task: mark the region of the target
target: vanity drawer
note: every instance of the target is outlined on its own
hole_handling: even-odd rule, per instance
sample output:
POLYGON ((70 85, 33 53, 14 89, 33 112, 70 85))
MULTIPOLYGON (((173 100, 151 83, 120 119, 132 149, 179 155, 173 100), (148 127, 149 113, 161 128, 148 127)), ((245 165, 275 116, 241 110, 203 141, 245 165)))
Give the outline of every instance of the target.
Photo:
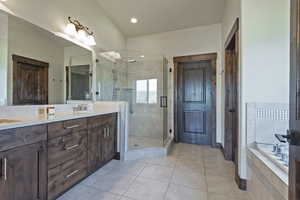
POLYGON ((11 129, 0 131, 0 151, 3 151, 22 146, 30 144, 38 143, 38 142, 47 140, 47 126, 45 125, 42 125, 38 126, 32 126, 13 129, 11 129))
POLYGON ((65 135, 60 137, 54 138, 48 141, 48 169, 50 169, 55 167, 66 162, 66 161, 71 160, 77 158, 83 158, 87 157, 87 131, 85 130, 81 130, 81 131, 71 134, 65 135))
POLYGON ((114 114, 110 114, 104 115, 88 118, 88 128, 90 129, 100 126, 111 123, 114 121, 117 115, 117 113, 112 113, 114 114))
POLYGON ((77 119, 60 122, 57 122, 48 124, 48 139, 50 139, 61 136, 69 134, 73 132, 75 132, 83 130, 87 128, 87 119, 85 118, 81 118, 83 119, 77 119))
POLYGON ((88 175, 87 166, 87 161, 86 159, 78 162, 73 162, 71 161, 65 164, 59 166, 48 171, 48 200, 53 200, 76 184, 88 175))

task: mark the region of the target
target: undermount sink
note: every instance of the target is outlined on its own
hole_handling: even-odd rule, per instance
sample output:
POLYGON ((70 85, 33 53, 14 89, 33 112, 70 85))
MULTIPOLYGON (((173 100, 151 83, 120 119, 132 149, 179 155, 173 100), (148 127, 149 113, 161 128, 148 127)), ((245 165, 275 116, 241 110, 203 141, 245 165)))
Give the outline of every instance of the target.
POLYGON ((21 122, 21 120, 5 119, 1 119, 0 117, 0 124, 13 123, 21 122))

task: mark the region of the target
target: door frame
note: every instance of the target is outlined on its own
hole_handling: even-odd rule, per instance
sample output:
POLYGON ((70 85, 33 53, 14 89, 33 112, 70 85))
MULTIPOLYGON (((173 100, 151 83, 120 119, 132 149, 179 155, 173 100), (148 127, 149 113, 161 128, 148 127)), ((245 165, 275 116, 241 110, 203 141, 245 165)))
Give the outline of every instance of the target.
POLYGON ((212 109, 211 107, 211 131, 212 129, 211 136, 211 146, 214 147, 218 147, 216 140, 216 69, 217 53, 210 53, 208 54, 202 54, 185 56, 175 57, 173 58, 174 68, 174 109, 174 130, 175 142, 179 142, 178 127, 178 100, 177 102, 178 96, 178 67, 179 63, 187 63, 192 62, 209 61, 211 64, 212 70, 211 81, 212 85, 211 90, 212 109))
POLYGON ((299 78, 300 74, 299 72, 300 62, 299 58, 300 44, 300 26, 299 28, 300 20, 300 10, 299 12, 300 4, 300 0, 290 0, 291 7, 291 11, 290 26, 291 31, 290 32, 290 87, 290 103, 289 108, 290 112, 289 131, 288 130, 289 142, 289 185, 288 194, 289 200, 297 200, 299 197, 299 181, 299 157, 300 148, 299 145, 299 126, 298 124, 300 119, 299 104, 300 99, 299 92, 299 78))
POLYGON ((17 55, 12 55, 13 67, 13 78, 12 82, 13 86, 13 93, 12 98, 13 105, 18 105, 20 104, 18 100, 18 87, 15 83, 18 79, 18 69, 19 63, 29 64, 42 69, 43 70, 43 74, 45 91, 44 90, 45 99, 43 103, 44 104, 48 104, 49 98, 49 76, 48 78, 49 73, 48 68, 49 70, 49 63, 48 63, 30 58, 25 57, 17 55))
MULTIPOLYGON (((236 70, 236 83, 237 83, 236 87, 237 91, 236 102, 237 102, 236 113, 237 118, 236 119, 236 133, 235 138, 234 138, 236 143, 235 145, 235 149, 232 149, 233 144, 233 141, 234 143, 232 132, 229 136, 226 130, 226 124, 224 124, 225 129, 224 132, 224 145, 223 152, 225 159, 232 160, 232 159, 234 155, 235 160, 234 165, 235 163, 235 180, 237 184, 241 190, 247 190, 247 180, 245 179, 240 178, 239 173, 239 149, 240 129, 239 131, 240 125, 240 90, 240 48, 239 43, 240 37, 239 32, 240 34, 240 22, 239 18, 237 18, 229 34, 225 43, 224 50, 225 56, 226 56, 226 51, 232 44, 232 41, 235 40, 236 66, 235 64, 236 70), (228 149, 231 149, 229 152, 228 149)), ((226 95, 226 82, 225 84, 225 97, 226 95)), ((225 57, 225 70, 226 68, 226 61, 226 57, 225 57)), ((224 110, 226 113, 226 106, 225 104, 224 110)), ((226 114, 225 112, 225 116, 226 118, 226 114)))
MULTIPOLYGON (((239 61, 240 49, 238 44, 239 42, 239 18, 237 18, 229 34, 225 43, 224 50, 225 56, 225 60, 224 64, 225 68, 225 98, 226 96, 227 87, 226 78, 226 69, 229 67, 235 67, 236 73, 237 74, 236 81, 237 85, 236 86, 237 91, 236 102, 238 103, 236 112, 237 113, 236 124, 236 134, 234 139, 233 137, 235 136, 231 133, 233 132, 229 133, 226 131, 226 122, 224 118, 224 142, 223 153, 226 160, 230 160, 233 161, 232 157, 235 157, 235 160, 238 164, 238 158, 237 153, 233 148, 233 142, 235 141, 238 148, 239 132, 239 98, 238 99, 239 91, 238 93, 239 87, 239 68, 240 64, 239 61), (236 64, 230 63, 234 66, 228 66, 226 60, 227 56, 226 51, 228 51, 231 47, 233 41, 235 41, 236 64)), ((224 107, 225 111, 225 119, 226 117, 226 110, 230 108, 226 108, 226 98, 224 107)))

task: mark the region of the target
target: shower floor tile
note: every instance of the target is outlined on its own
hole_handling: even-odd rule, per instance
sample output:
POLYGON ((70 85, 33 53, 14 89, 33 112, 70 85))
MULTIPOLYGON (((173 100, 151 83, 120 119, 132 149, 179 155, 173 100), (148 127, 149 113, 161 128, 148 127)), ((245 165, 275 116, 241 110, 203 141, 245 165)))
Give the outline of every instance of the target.
POLYGON ((163 145, 163 143, 162 138, 155 138, 145 137, 129 136, 129 149, 138 149, 143 148, 158 147, 162 147, 163 145))

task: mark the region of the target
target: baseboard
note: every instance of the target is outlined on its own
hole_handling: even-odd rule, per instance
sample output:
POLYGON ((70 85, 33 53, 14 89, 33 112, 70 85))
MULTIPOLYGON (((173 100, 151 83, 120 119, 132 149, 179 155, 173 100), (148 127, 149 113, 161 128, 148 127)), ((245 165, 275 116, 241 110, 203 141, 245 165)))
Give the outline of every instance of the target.
POLYGON ((120 156, 120 152, 117 152, 114 157, 115 160, 120 160, 121 159, 120 156))
POLYGON ((235 178, 235 180, 239 188, 240 189, 246 191, 247 189, 247 180, 245 179, 240 178, 239 175, 236 175, 235 178))
POLYGON ((217 143, 218 148, 220 149, 225 159, 226 159, 225 152, 222 144, 221 143, 217 143))
POLYGON ((216 143, 216 147, 220 149, 222 149, 223 148, 221 143, 216 143))

